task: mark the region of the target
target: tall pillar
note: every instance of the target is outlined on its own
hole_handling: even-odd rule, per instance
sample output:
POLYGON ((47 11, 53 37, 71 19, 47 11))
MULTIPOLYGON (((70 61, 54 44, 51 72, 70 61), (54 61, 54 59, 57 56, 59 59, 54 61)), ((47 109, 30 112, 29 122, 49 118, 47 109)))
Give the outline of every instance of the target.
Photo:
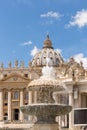
POLYGON ((67 126, 67 115, 65 115, 64 118, 64 126, 67 126))
MULTIPOLYGON (((34 91, 34 102, 36 105, 37 101, 37 91, 34 91)), ((36 121, 37 120, 36 116, 33 116, 33 120, 36 121)))
POLYGON ((28 100, 28 104, 32 104, 32 97, 33 99, 32 95, 32 91, 29 91, 28 94, 29 99, 28 100))
MULTIPOLYGON (((32 101, 33 96, 32 95, 32 91, 29 91, 28 94, 29 100, 28 98, 28 103, 29 105, 32 104, 33 99, 32 101)), ((29 119, 30 122, 33 118, 32 116, 29 116, 28 120, 29 119)))
POLYGON ((81 93, 79 91, 79 98, 78 101, 79 99, 78 103, 79 101, 78 107, 81 107, 81 93))
POLYGON ((37 103, 37 91, 35 91, 34 94, 34 103, 37 103))
POLYGON ((3 90, 0 90, 0 121, 4 120, 3 119, 3 90))
MULTIPOLYGON (((81 106, 81 93, 79 92, 78 98, 74 100, 74 108, 80 108, 81 106)), ((85 107, 84 105, 85 108, 86 106, 86 96, 84 96, 85 107)))
MULTIPOLYGON (((20 106, 23 106, 23 101, 24 103, 23 99, 24 95, 23 97, 23 90, 20 90, 20 106)), ((24 115, 21 111, 20 109, 20 117, 19 117, 22 122, 24 119, 24 115)))
POLYGON ((59 129, 61 129, 62 123, 61 116, 57 117, 59 118, 58 124, 59 122, 58 126, 59 124, 59 129))
MULTIPOLYGON (((73 126, 73 118, 74 120, 73 116, 73 112, 72 110, 69 114, 69 128, 72 128, 73 126)), ((69 93, 69 106, 70 104, 73 108, 73 93, 69 93)))
POLYGON ((12 107, 11 100, 11 90, 9 90, 8 93, 8 120, 11 121, 11 105, 12 107))

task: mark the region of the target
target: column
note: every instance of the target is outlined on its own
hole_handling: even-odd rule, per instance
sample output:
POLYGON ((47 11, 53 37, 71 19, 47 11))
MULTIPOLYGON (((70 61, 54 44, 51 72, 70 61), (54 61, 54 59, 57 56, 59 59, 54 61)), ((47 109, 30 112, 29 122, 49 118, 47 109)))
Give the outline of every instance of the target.
POLYGON ((3 119, 3 90, 0 90, 0 121, 4 120, 3 119))
MULTIPOLYGON (((80 108, 81 106, 81 94, 80 91, 77 99, 74 99, 74 108, 80 108)), ((84 94, 84 98, 85 106, 83 107, 86 107, 86 96, 84 94)))
POLYGON ((64 118, 64 125, 67 126, 67 115, 65 115, 64 118))
MULTIPOLYGON (((32 95, 32 91, 29 91, 28 94, 29 100, 28 98, 28 103, 29 105, 32 104, 32 100, 33 96, 32 95)), ((33 117, 31 116, 29 116, 28 120, 29 118, 29 121, 32 121, 33 117)))
POLYGON ((12 107, 11 100, 11 90, 9 90, 8 93, 8 120, 11 121, 11 105, 12 107))
POLYGON ((82 108, 81 107, 81 93, 79 91, 79 102, 78 107, 82 108))
MULTIPOLYGON (((72 110, 69 114, 69 128, 72 128, 73 126, 73 112, 72 110)), ((70 104, 73 108, 73 93, 69 93, 69 106, 70 104)))
POLYGON ((61 129, 62 123, 61 116, 59 116, 59 122, 58 120, 59 126, 59 130, 61 129))
POLYGON ((37 91, 35 91, 34 94, 34 103, 37 103, 37 91))
MULTIPOLYGON (((20 106, 23 106, 23 101, 24 103, 23 99, 24 95, 23 97, 23 90, 20 90, 20 106)), ((20 109, 20 117, 19 117, 22 122, 24 119, 24 115, 21 111, 20 109)))
POLYGON ((32 95, 32 91, 29 91, 28 94, 29 100, 28 98, 28 103, 31 104, 32 104, 32 97, 33 99, 32 95))
MULTIPOLYGON (((37 91, 34 91, 34 102, 36 105, 37 101, 37 91)), ((36 116, 33 116, 33 120, 36 121, 37 120, 36 116)))

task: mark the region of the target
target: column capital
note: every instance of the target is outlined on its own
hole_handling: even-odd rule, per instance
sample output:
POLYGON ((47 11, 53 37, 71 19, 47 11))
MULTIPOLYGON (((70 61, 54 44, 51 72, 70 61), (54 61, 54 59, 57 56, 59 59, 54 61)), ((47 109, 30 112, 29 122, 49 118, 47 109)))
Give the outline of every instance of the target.
POLYGON ((11 89, 6 90, 9 92, 11 92, 11 89))
POLYGON ((20 92, 23 92, 25 90, 23 89, 19 89, 20 92))

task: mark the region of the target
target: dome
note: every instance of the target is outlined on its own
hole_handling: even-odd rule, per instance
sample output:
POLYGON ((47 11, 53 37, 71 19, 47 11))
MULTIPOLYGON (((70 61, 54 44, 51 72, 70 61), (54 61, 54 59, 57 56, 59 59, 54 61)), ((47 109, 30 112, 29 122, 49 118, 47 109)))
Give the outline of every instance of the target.
POLYGON ((52 43, 49 37, 49 35, 47 35, 47 37, 45 41, 44 42, 42 50, 37 53, 34 57, 30 64, 32 66, 37 66, 35 67, 44 66, 46 65, 46 58, 49 58, 50 60, 50 65, 54 66, 58 66, 64 62, 62 57, 58 51, 53 48, 52 43))

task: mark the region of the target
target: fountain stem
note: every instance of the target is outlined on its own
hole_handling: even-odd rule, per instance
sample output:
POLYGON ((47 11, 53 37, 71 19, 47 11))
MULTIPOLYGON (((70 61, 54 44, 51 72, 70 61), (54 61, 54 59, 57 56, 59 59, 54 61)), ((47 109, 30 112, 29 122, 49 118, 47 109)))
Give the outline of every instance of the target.
POLYGON ((41 86, 37 92, 38 93, 37 98, 37 103, 54 103, 55 102, 53 98, 53 89, 54 88, 50 87, 41 86))

